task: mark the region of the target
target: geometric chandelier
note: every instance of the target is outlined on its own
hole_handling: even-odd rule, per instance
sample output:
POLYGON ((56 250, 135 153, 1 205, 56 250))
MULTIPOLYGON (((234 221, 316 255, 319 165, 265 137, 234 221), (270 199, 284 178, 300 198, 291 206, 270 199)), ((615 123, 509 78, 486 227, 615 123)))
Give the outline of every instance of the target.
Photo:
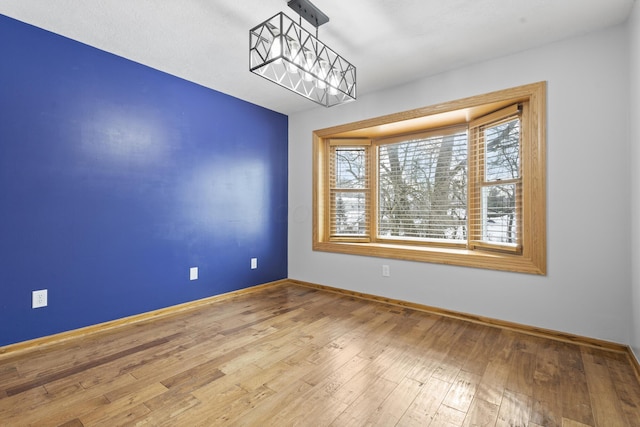
POLYGON ((318 27, 330 19, 308 0, 289 0, 288 5, 300 15, 300 23, 297 23, 281 12, 268 19, 250 30, 250 71, 276 83, 323 106, 327 107, 356 100, 356 68, 317 38, 318 27), (316 27, 315 37, 302 27, 302 17, 316 27))

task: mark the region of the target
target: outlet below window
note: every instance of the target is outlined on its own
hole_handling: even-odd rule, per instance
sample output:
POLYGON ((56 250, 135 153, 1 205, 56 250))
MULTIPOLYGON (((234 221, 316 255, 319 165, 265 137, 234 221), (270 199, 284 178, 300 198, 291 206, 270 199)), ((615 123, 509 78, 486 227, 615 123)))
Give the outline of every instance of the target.
POLYGON ((389 277, 390 275, 390 270, 389 265, 382 265, 382 276, 385 277, 389 277))

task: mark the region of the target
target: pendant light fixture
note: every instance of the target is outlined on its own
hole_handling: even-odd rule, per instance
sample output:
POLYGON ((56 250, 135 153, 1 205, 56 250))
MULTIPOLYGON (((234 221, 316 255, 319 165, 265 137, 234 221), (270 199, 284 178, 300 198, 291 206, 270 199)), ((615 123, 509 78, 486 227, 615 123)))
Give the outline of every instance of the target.
POLYGON ((318 27, 329 21, 328 17, 308 0, 290 0, 287 5, 300 15, 299 24, 281 12, 268 19, 250 30, 250 71, 276 83, 323 106, 327 107, 356 100, 356 68, 342 57, 318 39, 318 27), (302 27, 302 17, 317 29, 315 37, 302 27))

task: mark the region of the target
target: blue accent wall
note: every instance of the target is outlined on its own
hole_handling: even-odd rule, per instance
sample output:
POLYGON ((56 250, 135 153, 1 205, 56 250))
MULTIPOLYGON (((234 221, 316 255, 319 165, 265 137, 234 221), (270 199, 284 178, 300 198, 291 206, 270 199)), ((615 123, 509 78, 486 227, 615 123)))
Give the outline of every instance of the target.
POLYGON ((287 147, 288 117, 0 15, 0 346, 87 326, 215 295, 287 277, 287 147), (48 288, 48 307, 31 309, 31 292, 48 288), (199 280, 189 281, 189 267, 199 267, 199 280), (250 270, 250 258, 258 257, 258 269, 250 270))

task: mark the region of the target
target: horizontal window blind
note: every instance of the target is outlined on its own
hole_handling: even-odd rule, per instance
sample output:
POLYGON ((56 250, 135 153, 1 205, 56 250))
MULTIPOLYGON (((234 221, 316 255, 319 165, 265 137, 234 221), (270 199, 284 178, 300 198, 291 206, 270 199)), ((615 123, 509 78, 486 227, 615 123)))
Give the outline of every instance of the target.
POLYGON ((382 143, 378 146, 378 227, 377 234, 379 238, 406 239, 429 239, 461 241, 467 239, 467 133, 465 129, 461 131, 437 133, 427 136, 405 138, 402 142, 382 143))

